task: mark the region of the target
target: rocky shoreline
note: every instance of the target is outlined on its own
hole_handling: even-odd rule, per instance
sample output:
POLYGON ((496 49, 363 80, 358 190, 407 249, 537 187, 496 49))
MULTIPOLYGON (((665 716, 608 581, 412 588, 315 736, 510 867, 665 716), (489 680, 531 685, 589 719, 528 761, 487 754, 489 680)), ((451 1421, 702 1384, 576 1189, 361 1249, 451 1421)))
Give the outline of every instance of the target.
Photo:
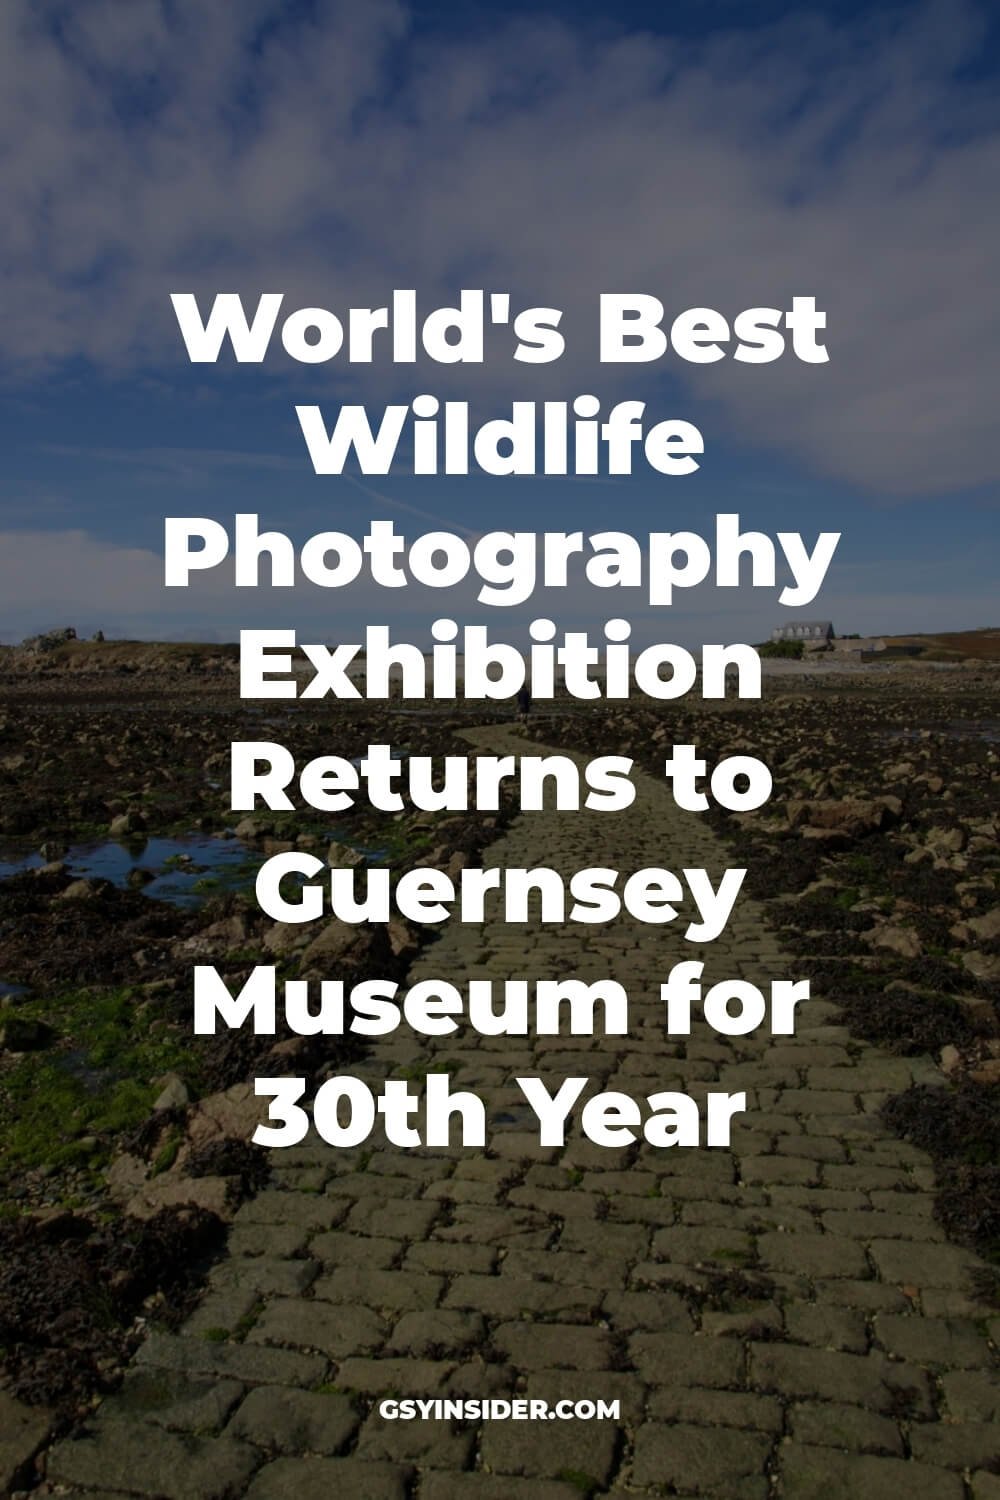
MULTIPOLYGON (((0 1226, 0 1397, 58 1427, 73 1423, 117 1383, 133 1349, 151 1327, 173 1328, 185 1315, 224 1240, 226 1220, 267 1181, 269 1161, 246 1141, 259 1109, 247 1080, 269 1070, 323 1075, 358 1061, 357 1042, 235 1034, 199 1041, 190 1034, 190 976, 194 962, 214 962, 235 987, 257 962, 275 962, 283 978, 330 971, 403 979, 429 932, 397 919, 379 928, 290 928, 267 920, 252 903, 252 871, 267 854, 302 847, 334 863, 375 859, 397 874, 421 864, 455 873, 476 862, 515 814, 350 813, 331 822, 318 814, 231 815, 227 805, 228 744, 236 738, 278 738, 299 760, 323 753, 357 756, 372 742, 426 755, 468 754, 460 729, 490 717, 481 707, 317 709, 262 714, 238 702, 231 681, 170 670, 123 682, 107 675, 20 674, 0 681, 0 857, 15 869, 0 881, 0 1188, 6 1207, 0 1226), (126 851, 110 876, 79 871, 109 848, 126 851), (240 854, 227 871, 213 861, 222 848, 240 854), (157 864, 151 851, 192 848, 157 864)), ((657 775, 671 743, 695 743, 709 762, 728 753, 758 754, 775 772, 774 796, 758 814, 709 814, 804 977, 841 1009, 854 1035, 908 1058, 930 1053, 947 1071, 947 1086, 914 1085, 882 1105, 891 1129, 934 1154, 939 1170, 938 1217, 949 1235, 996 1260, 1000 1249, 1000 1012, 1000 683, 992 669, 955 674, 931 672, 772 681, 762 702, 588 708, 560 703, 531 717, 527 737, 590 754, 624 754, 657 775)))

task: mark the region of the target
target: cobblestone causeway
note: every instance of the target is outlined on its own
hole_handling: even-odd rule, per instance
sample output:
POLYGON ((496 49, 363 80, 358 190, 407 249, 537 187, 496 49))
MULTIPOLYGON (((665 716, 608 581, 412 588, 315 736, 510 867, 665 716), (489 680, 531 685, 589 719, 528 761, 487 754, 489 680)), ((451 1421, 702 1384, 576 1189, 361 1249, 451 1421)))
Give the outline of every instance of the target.
MULTIPOLYGON (((242 1207, 201 1304, 177 1336, 152 1335, 140 1350, 121 1393, 106 1401, 86 1431, 50 1451, 47 1482, 60 1493, 267 1500, 577 1500, 587 1492, 793 1500, 1000 1500, 1000 1392, 994 1364, 1000 1318, 975 1298, 976 1257, 946 1241, 934 1218, 930 1160, 884 1131, 876 1112, 886 1094, 941 1076, 930 1059, 895 1059, 850 1039, 829 996, 802 1004, 795 1037, 718 1038, 704 1023, 684 1045, 664 1038, 658 985, 680 958, 704 958, 707 980, 739 975, 761 985, 797 974, 752 901, 742 896, 721 939, 703 949, 685 941, 679 921, 657 929, 623 917, 609 926, 445 927, 410 977, 614 977, 626 985, 632 1006, 629 1036, 504 1039, 461 1033, 436 1048, 406 1036, 375 1047, 363 1077, 414 1076, 444 1065, 490 1104, 489 1152, 384 1149, 339 1154, 318 1141, 275 1155, 272 1186, 242 1207), (624 1092, 746 1090, 748 1113, 735 1123, 732 1149, 599 1148, 574 1130, 565 1149, 541 1149, 515 1076, 536 1073, 552 1087, 569 1074, 624 1092), (383 1395, 510 1395, 621 1399, 623 1422, 458 1423, 382 1421, 371 1399, 383 1395)), ((485 858, 498 866, 705 867, 717 879, 727 852, 697 816, 676 811, 666 786, 636 772, 639 799, 626 813, 524 813, 485 858)), ((479 753, 524 753, 526 741, 512 729, 495 726, 468 734, 479 753)))

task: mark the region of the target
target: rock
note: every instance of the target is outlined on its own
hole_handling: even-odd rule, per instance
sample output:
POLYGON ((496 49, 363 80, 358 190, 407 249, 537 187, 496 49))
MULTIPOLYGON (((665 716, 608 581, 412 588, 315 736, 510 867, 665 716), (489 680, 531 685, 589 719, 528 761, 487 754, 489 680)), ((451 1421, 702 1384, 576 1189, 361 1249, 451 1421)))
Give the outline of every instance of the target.
POLYGON ((945 1075, 950 1075, 956 1072, 961 1065, 961 1055, 958 1048, 951 1044, 947 1044, 940 1052, 940 1065, 945 1075))
POLYGON ((969 1076, 971 1080, 979 1084, 988 1085, 1000 1083, 1000 1058, 986 1059, 969 1070, 969 1076))
POLYGON ((326 855, 326 862, 329 867, 335 869, 342 869, 353 868, 364 863, 365 856, 361 851, 341 842, 334 841, 329 844, 326 855))
POLYGON ((190 1151, 228 1136, 243 1141, 249 1141, 257 1125, 267 1119, 269 1100, 255 1096, 252 1083, 241 1083, 221 1092, 207 1096, 194 1106, 187 1121, 185 1143, 178 1158, 180 1166, 190 1151))
POLYGON ((25 1052, 43 1050, 52 1044, 56 1035, 52 1028, 42 1021, 18 1016, 10 1016, 0 1028, 0 1048, 12 1052, 25 1052))
POLYGON ((112 1162, 105 1174, 105 1187, 111 1199, 120 1205, 124 1205, 131 1200, 148 1179, 149 1175, 148 1166, 142 1159, 128 1153, 123 1153, 112 1162))
POLYGON ((0 1390, 0 1494, 9 1494, 20 1481, 29 1482, 28 1467, 35 1455, 49 1437, 53 1426, 54 1414, 45 1408, 25 1405, 6 1392, 0 1390))
POLYGON ((152 1107, 155 1113, 186 1107, 190 1100, 190 1094, 187 1086, 179 1075, 175 1073, 168 1073, 158 1081, 161 1090, 152 1107))
POLYGON ((126 1205, 125 1211, 130 1217, 143 1219, 150 1218, 164 1208, 191 1205, 207 1210, 221 1217, 227 1217, 231 1198, 231 1185, 227 1178, 216 1176, 186 1178, 178 1174, 171 1173, 160 1176, 142 1186, 126 1205))
POLYGON ((804 836, 814 838, 829 834, 855 838, 884 829, 898 819, 902 810, 902 805, 898 798, 889 796, 876 799, 857 799, 790 800, 786 807, 787 820, 790 827, 802 829, 804 836))
POLYGON ((120 838, 144 831, 146 826, 145 820, 141 813, 135 810, 129 810, 114 817, 109 826, 109 833, 112 838, 120 838))
POLYGON ((1000 955, 992 955, 973 950, 962 955, 962 963, 966 970, 979 979, 989 982, 1000 979, 1000 955))
POLYGON ((357 927, 337 919, 330 919, 319 933, 302 953, 301 966, 303 970, 313 967, 323 969, 347 959, 360 959, 368 953, 375 940, 370 928, 357 927))
POLYGON ((237 837, 247 840, 251 840, 275 833, 273 820, 258 816, 249 816, 239 821, 234 830, 237 837))
POLYGON ((916 958, 924 951, 918 934, 911 928, 887 925, 863 936, 870 947, 894 952, 905 958, 916 958))
POLYGON ((928 831, 925 840, 926 846, 934 852, 939 854, 960 852, 964 848, 966 841, 966 835, 964 830, 957 826, 949 827, 938 826, 928 831))
POLYGON ((61 891, 56 899, 66 900, 89 899, 99 894, 99 889, 95 883, 81 878, 73 881, 61 891))
POLYGON ((416 935, 404 921, 398 918, 393 918, 388 925, 388 933, 390 948, 395 957, 410 956, 418 951, 419 941, 416 935))
POLYGON ((262 940, 262 945, 266 951, 274 956, 283 956, 306 944, 310 939, 311 934, 307 924, 292 924, 278 922, 268 929, 262 940))
POLYGON ((977 940, 987 942, 1000 938, 1000 907, 996 907, 980 916, 968 919, 966 924, 977 940))
POLYGON ((290 852, 295 849, 295 841, 291 839, 283 839, 272 837, 264 837, 263 842, 264 853, 269 856, 277 854, 290 852))

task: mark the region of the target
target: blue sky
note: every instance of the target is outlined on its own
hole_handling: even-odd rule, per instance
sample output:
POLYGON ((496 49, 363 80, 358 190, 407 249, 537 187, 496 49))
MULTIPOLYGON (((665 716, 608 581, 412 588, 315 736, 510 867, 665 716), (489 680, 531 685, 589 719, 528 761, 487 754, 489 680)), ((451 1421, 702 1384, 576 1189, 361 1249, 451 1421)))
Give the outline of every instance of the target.
MULTIPOLYGON (((0 172, 6 207, 0 241, 5 313, 0 328, 0 638, 64 622, 117 634, 224 637, 257 618, 325 631, 377 617, 382 602, 360 590, 351 598, 235 599, 222 583, 180 597, 157 586, 163 516, 250 511, 300 537, 419 509, 465 529, 705 529, 721 508, 759 529, 841 530, 845 537, 821 599, 806 611, 860 632, 997 624, 1000 335, 998 308, 1000 120, 998 11, 978 4, 686 4, 462 5, 219 4, 44 0, 8 6, 0 19, 0 172), (422 390, 470 399, 484 415, 501 414, 513 397, 632 396, 702 427, 707 450, 698 476, 598 484, 568 480, 413 479, 400 472, 361 486, 313 476, 294 412, 295 403, 406 400, 422 390), (377 305, 411 285, 427 311, 469 285, 563 307, 574 337, 562 362, 536 373, 498 358, 479 371, 304 368, 274 358, 262 368, 187 365, 168 292, 284 290, 290 307, 377 305), (673 311, 704 304, 726 312, 812 293, 829 313, 830 366, 599 369, 588 336, 600 290, 652 291, 673 311)), ((636 627, 664 639, 760 638, 782 614, 766 594, 721 599, 708 592, 636 627)), ((565 623, 615 612, 576 595, 565 598, 565 623)), ((416 598, 392 616, 419 637, 429 612, 416 598)))

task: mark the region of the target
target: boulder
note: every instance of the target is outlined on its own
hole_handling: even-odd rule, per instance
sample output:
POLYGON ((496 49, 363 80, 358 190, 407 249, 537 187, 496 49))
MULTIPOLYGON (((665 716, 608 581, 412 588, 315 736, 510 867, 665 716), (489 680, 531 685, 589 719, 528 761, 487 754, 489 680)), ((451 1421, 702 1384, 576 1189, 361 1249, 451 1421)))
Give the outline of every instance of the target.
POLYGON ((1000 955, 985 954, 977 950, 973 950, 964 954, 962 960, 964 968, 978 979, 989 982, 1000 980, 1000 955))
POLYGON ((301 965, 302 970, 315 968, 321 971, 341 963, 359 961, 369 953, 375 941, 375 937, 371 928, 353 925, 338 919, 330 919, 302 952, 301 965))
POLYGON ((834 835, 853 839, 882 830, 892 825, 901 815, 902 805, 898 798, 889 796, 875 799, 850 798, 813 800, 790 800, 786 807, 788 826, 802 830, 803 836, 813 838, 834 835))
POLYGON ((155 1113, 184 1108, 190 1101, 190 1093, 183 1079, 174 1071, 163 1076, 158 1082, 160 1091, 152 1107, 155 1113))
POLYGON ((142 1185, 126 1205, 125 1211, 130 1217, 142 1219, 151 1218, 163 1208, 191 1205, 211 1212, 222 1218, 226 1218, 231 1198, 231 1184, 227 1178, 211 1176, 188 1178, 170 1173, 160 1176, 142 1185))
POLYGON ((870 947, 894 952, 905 958, 916 958, 923 952, 923 946, 917 932, 912 928, 887 924, 864 936, 870 947))
POLYGON ((109 826, 109 833, 112 838, 122 838, 144 831, 146 826, 145 819, 141 813, 133 809, 119 814, 112 819, 109 826))
POLYGON ((1000 938, 1000 907, 996 907, 980 916, 968 919, 966 924, 976 939, 983 942, 989 942, 1000 938))

